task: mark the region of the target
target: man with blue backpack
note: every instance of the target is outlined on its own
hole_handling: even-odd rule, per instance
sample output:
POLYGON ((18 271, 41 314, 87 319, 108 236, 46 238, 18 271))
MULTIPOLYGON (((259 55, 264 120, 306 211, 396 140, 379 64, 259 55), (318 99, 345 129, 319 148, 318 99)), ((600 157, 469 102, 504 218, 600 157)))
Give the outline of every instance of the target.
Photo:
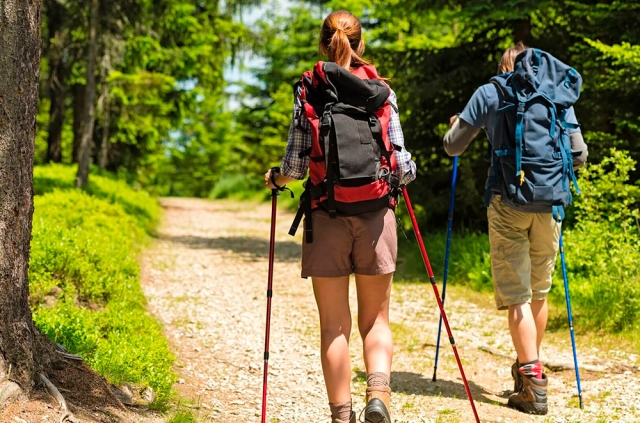
POLYGON ((490 250, 496 307, 501 310, 508 310, 508 322, 517 357, 511 369, 514 380, 514 392, 508 400, 508 405, 523 412, 542 415, 547 413, 547 377, 539 360, 539 351, 546 326, 548 313, 546 297, 549 291, 559 245, 560 227, 565 207, 571 203, 570 183, 578 191, 574 170, 586 163, 587 151, 573 108, 579 96, 582 80, 578 72, 547 53, 537 49, 529 49, 520 43, 504 53, 496 76, 476 91, 461 114, 451 118, 451 127, 444 139, 444 150, 451 156, 461 155, 483 127, 488 136, 491 164, 485 188, 485 204, 488 208, 490 250))

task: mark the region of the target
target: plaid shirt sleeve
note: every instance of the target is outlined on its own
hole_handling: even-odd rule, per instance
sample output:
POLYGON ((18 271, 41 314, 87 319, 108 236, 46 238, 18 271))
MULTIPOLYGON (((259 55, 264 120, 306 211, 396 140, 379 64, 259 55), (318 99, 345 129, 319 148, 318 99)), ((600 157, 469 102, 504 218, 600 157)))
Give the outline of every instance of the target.
POLYGON ((299 157, 301 152, 312 147, 312 138, 310 125, 308 121, 301 116, 297 119, 300 123, 300 127, 296 126, 296 121, 295 117, 302 113, 296 93, 296 98, 294 102, 294 115, 289 130, 286 151, 281 163, 281 174, 285 176, 299 180, 304 179, 307 173, 309 162, 309 154, 303 157, 299 157))
POLYGON ((400 184, 405 185, 416 179, 416 163, 411 159, 411 155, 406 149, 404 145, 404 138, 397 109, 397 98, 395 92, 391 90, 389 101, 393 106, 388 131, 389 141, 400 149, 395 151, 397 165, 394 174, 400 178, 400 184))

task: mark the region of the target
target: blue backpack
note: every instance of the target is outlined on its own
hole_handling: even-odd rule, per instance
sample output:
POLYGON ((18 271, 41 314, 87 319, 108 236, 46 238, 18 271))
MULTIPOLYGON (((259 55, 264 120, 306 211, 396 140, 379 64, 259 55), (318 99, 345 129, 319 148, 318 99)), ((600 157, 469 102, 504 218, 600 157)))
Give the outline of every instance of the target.
POLYGON ((487 200, 491 199, 491 194, 497 190, 501 195, 503 202, 519 210, 529 212, 552 212, 555 219, 560 222, 564 217, 564 208, 571 203, 570 180, 574 185, 576 192, 580 194, 573 168, 568 130, 578 126, 565 121, 567 112, 579 98, 582 79, 577 71, 561 62, 549 54, 538 49, 526 49, 515 58, 514 72, 494 76, 490 82, 496 85, 500 94, 499 122, 490 145, 493 170, 487 185, 487 200))

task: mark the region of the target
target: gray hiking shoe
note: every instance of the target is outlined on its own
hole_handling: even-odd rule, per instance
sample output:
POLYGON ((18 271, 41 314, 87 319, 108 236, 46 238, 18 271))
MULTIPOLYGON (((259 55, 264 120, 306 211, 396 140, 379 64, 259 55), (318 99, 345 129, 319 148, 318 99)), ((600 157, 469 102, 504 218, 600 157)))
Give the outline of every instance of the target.
POLYGON ((517 393, 521 391, 523 386, 523 375, 519 372, 519 368, 520 366, 518 360, 516 360, 514 364, 511 367, 511 373, 512 377, 514 380, 514 388, 512 392, 517 393))
POLYGON ((392 423, 389 413, 389 409, 391 389, 387 386, 369 386, 366 390, 366 398, 367 404, 364 411, 365 419, 365 423, 392 423))
POLYGON ((543 378, 539 379, 531 376, 522 376, 522 389, 510 396, 507 405, 524 413, 540 415, 546 415, 548 410, 547 401, 547 394, 548 380, 546 374, 543 374, 543 378))

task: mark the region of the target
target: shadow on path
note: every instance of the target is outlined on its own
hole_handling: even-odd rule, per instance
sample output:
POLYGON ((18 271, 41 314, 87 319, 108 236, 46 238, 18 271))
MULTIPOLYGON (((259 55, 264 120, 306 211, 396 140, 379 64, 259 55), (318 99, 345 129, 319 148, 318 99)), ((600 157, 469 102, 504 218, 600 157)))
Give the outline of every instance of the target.
MULTIPOLYGON (((423 374, 408 372, 398 372, 392 371, 391 376, 391 384, 392 392, 402 393, 410 395, 418 395, 459 399, 467 401, 467 395, 462 381, 456 381, 439 379, 433 382, 431 377, 427 377, 423 374)), ((473 381, 467 380, 473 397, 476 402, 481 402, 494 405, 507 406, 503 404, 497 404, 496 398, 507 399, 511 393, 508 391, 496 393, 488 391, 481 386, 474 383, 473 381)), ((366 381, 366 373, 358 370, 356 378, 357 379, 366 381)))
MULTIPOLYGON (((269 254, 269 241, 263 239, 251 237, 221 237, 213 238, 193 236, 188 235, 184 236, 175 236, 159 235, 157 239, 181 244, 189 248, 196 249, 208 249, 226 251, 230 251, 249 261, 255 261, 261 259, 267 259, 269 254)), ((301 245, 291 241, 277 241, 275 245, 275 261, 282 262, 293 262, 300 261, 301 257, 301 245)))

